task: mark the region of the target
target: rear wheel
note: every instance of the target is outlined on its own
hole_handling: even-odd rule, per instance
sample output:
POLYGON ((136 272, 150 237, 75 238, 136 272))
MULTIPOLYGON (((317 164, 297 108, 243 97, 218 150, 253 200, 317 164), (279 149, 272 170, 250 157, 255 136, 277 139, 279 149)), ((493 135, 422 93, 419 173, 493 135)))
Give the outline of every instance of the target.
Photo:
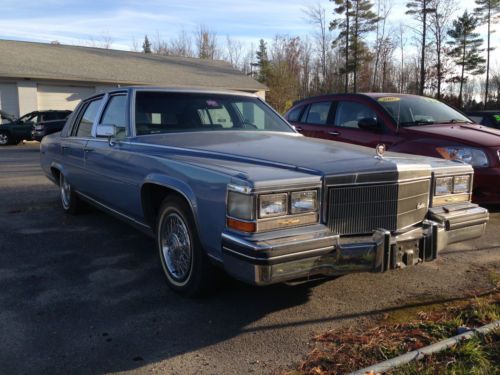
POLYGON ((190 296, 198 295, 208 290, 213 283, 215 270, 208 257, 201 247, 190 208, 181 198, 171 197, 164 200, 159 211, 157 223, 157 242, 161 264, 169 287, 178 293, 190 296))
POLYGON ((63 173, 60 173, 59 177, 59 181, 61 201, 63 209, 66 213, 72 214, 76 214, 80 211, 81 207, 81 201, 75 193, 72 187, 67 180, 63 173))

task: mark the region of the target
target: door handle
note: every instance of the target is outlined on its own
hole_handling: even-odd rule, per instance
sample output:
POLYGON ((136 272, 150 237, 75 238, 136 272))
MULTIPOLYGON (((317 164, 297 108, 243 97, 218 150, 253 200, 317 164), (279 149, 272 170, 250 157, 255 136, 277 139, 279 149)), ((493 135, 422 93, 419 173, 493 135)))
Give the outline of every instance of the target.
POLYGON ((336 131, 331 131, 327 133, 334 136, 336 136, 340 135, 340 133, 336 131))
POLYGON ((303 131, 303 128, 299 126, 295 126, 295 129, 300 132, 303 131))

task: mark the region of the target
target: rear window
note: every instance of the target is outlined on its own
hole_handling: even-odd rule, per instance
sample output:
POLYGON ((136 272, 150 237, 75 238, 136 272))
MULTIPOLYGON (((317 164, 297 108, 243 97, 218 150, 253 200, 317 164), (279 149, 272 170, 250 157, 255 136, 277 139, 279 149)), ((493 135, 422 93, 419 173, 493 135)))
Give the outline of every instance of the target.
POLYGON ((233 95, 157 92, 137 91, 136 96, 136 104, 135 123, 137 135, 144 135, 161 133, 180 132, 212 131, 239 130, 293 132, 289 125, 269 107, 257 98, 233 95))

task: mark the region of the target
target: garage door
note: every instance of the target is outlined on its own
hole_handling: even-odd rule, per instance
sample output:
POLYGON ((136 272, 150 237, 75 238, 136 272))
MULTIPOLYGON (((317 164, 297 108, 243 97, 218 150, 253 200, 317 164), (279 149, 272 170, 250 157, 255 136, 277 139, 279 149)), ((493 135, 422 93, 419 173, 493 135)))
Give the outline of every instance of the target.
POLYGON ((37 94, 38 110, 73 110, 81 100, 95 93, 95 87, 64 86, 38 85, 37 94))
POLYGON ((10 114, 17 116, 19 115, 18 111, 19 111, 18 101, 17 84, 6 84, 0 83, 0 109, 10 114))

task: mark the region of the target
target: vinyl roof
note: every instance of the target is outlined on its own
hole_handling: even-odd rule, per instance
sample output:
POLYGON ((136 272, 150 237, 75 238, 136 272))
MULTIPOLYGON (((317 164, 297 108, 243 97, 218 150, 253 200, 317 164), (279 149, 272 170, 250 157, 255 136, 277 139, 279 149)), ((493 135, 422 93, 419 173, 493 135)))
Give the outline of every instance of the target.
POLYGON ((130 85, 153 85, 175 87, 194 87, 256 91, 268 89, 264 85, 234 68, 227 62, 219 60, 212 60, 158 55, 98 48, 4 40, 0 40, 0 77, 16 78, 47 79, 130 85))

